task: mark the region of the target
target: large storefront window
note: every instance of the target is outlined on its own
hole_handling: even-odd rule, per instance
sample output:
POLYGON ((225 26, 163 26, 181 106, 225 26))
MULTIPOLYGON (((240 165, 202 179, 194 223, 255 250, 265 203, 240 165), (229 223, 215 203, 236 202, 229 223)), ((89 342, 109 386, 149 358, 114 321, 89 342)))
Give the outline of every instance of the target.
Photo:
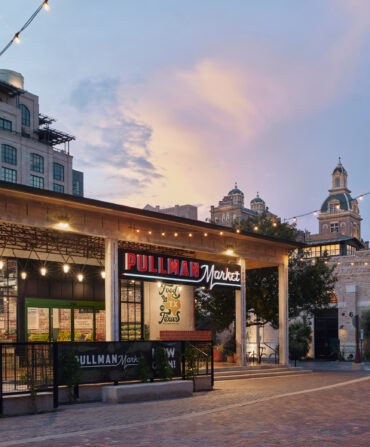
POLYGON ((9 259, 0 259, 0 335, 0 341, 16 341, 16 313, 18 289, 17 284, 17 264, 15 260, 9 259))
POLYGON ((129 280, 121 280, 120 286, 121 292, 121 310, 120 308, 121 316, 121 340, 125 341, 130 340, 138 340, 143 338, 143 287, 141 281, 129 280))
POLYGON ((90 302, 66 302, 62 300, 51 300, 26 298, 26 340, 35 342, 50 341, 56 341, 60 342, 71 341, 105 341, 105 316, 104 303, 90 302))

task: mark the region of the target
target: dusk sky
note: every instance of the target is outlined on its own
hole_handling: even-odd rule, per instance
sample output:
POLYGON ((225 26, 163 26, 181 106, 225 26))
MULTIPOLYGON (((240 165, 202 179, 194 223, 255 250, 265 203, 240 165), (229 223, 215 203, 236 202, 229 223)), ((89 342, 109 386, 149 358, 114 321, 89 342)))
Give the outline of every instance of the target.
MULTIPOLYGON (((25 76, 25 89, 40 96, 40 112, 57 118, 56 128, 74 134, 77 139, 71 146, 75 168, 85 172, 85 196, 143 208, 147 203, 163 207, 188 203, 199 205, 200 219, 208 218, 210 205, 215 204, 233 187, 235 180, 244 192, 247 206, 258 190, 272 212, 284 218, 318 209, 327 195, 332 173, 340 155, 349 176, 349 186, 354 196, 370 191, 369 169, 370 161, 370 2, 366 0, 255 1, 241 0, 136 0, 50 0, 50 12, 43 11, 23 34, 21 44, 12 46, 0 59, 0 67, 19 71, 25 76)), ((1 1, 0 20, 0 47, 4 46, 40 4, 42 0, 1 1)), ((370 239, 370 195, 358 204, 363 218, 362 233, 364 239, 370 239)), ((316 217, 298 219, 298 227, 317 231, 316 217)))

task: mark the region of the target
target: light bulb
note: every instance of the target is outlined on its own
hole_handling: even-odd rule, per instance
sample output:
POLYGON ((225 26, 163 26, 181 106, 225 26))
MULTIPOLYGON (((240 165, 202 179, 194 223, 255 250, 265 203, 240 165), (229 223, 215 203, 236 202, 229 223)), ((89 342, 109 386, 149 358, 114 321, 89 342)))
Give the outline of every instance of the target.
POLYGON ((20 275, 22 280, 25 280, 27 277, 27 272, 23 271, 20 273, 20 275))
POLYGON ((174 235, 176 237, 179 235, 177 234, 179 233, 175 232, 174 235))
POLYGON ((233 253, 233 250, 230 248, 226 250, 226 254, 230 256, 233 255, 234 251, 233 253))
POLYGON ((46 267, 42 267, 40 270, 40 273, 42 276, 46 276, 47 272, 47 271, 46 267))
POLYGON ((165 236, 165 232, 162 232, 161 235, 164 236, 165 236))
POLYGON ((15 35, 13 39, 15 43, 19 44, 21 41, 20 36, 19 38, 19 33, 15 34, 15 35))
POLYGON ((83 274, 79 273, 77 276, 78 281, 81 282, 82 282, 84 278, 83 274))
POLYGON ((208 235, 208 233, 204 233, 204 236, 207 237, 208 235))
POLYGON ((189 233, 189 237, 192 237, 194 235, 191 233, 189 233))
POLYGON ((157 283, 157 287, 160 288, 162 284, 160 284, 162 283, 158 281, 157 283))
POLYGON ((236 229, 236 233, 240 233, 240 229, 236 229))
POLYGON ((42 6, 44 10, 48 11, 50 10, 50 6, 49 5, 48 0, 46 0, 44 1, 42 6))
POLYGON ((104 280, 106 277, 106 272, 105 271, 101 271, 101 276, 104 280))
POLYGON ((0 260, 0 269, 1 271, 4 267, 4 261, 2 260, 0 260))
POLYGON ((63 267, 63 269, 64 273, 68 273, 70 270, 70 266, 68 264, 64 264, 63 267))
POLYGON ((220 233, 221 237, 223 235, 223 231, 220 231, 219 235, 220 233))
POLYGON ((258 231, 258 226, 255 226, 254 229, 256 231, 258 231))
POLYGON ((182 291, 183 287, 182 289, 182 285, 181 287, 180 285, 179 290, 182 291))

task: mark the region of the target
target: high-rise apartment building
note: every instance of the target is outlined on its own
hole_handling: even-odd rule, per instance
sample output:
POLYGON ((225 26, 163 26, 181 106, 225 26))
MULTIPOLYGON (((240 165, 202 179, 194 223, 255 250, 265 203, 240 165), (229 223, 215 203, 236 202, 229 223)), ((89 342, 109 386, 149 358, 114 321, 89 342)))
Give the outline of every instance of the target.
POLYGON ((70 142, 76 138, 53 128, 54 119, 40 113, 38 96, 24 90, 24 79, 21 74, 10 70, 0 70, 0 134, 1 162, 1 180, 9 182, 22 184, 42 189, 46 189, 61 193, 83 195, 83 174, 72 169, 72 157, 70 153, 70 142))

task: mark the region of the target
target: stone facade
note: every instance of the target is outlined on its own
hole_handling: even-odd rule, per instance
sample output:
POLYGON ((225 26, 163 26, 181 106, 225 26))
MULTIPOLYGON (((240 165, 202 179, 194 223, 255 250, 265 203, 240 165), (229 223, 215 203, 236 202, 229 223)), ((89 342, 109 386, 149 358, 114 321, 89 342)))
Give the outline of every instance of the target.
POLYGON ((236 182, 234 188, 219 202, 218 206, 211 206, 210 212, 211 216, 210 220, 214 223, 230 227, 243 221, 259 215, 265 213, 272 219, 276 219, 275 215, 269 212, 264 200, 260 198, 258 191, 257 196, 250 201, 250 210, 244 206, 244 194, 238 187, 236 182))
POLYGON ((75 138, 49 127, 55 120, 39 113, 39 97, 23 89, 24 80, 22 74, 7 70, 0 70, 0 120, 1 180, 71 194, 77 190, 77 195, 81 195, 83 178, 82 173, 76 171, 77 176, 74 183, 72 165, 73 158, 69 152, 69 142, 75 138))

